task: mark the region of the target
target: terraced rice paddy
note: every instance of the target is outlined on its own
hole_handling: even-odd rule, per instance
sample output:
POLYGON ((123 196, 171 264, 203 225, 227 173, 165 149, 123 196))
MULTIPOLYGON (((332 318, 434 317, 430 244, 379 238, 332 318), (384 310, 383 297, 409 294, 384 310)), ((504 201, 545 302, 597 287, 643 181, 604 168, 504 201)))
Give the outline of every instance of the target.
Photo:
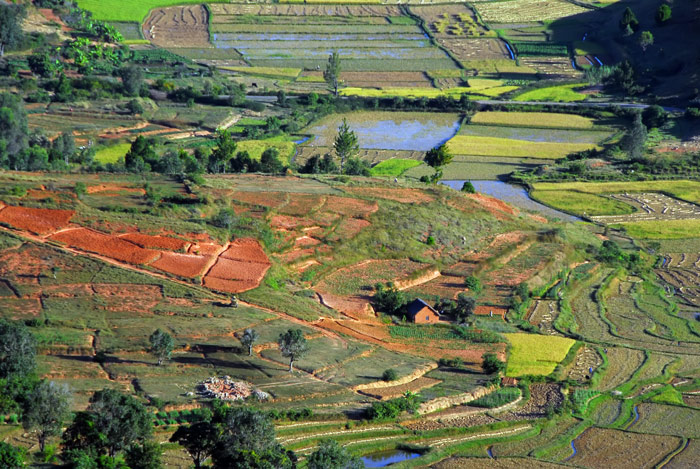
POLYGON ((547 375, 551 373, 559 362, 564 359, 568 351, 575 342, 571 339, 562 337, 517 333, 515 334, 503 334, 512 345, 506 372, 507 376, 536 375, 547 375))
POLYGON ((517 23, 538 22, 558 19, 564 17, 587 12, 589 10, 580 6, 560 0, 551 1, 535 0, 515 0, 506 2, 479 2, 474 5, 486 23, 517 23))
POLYGON ((448 142, 448 146, 453 153, 461 155, 488 156, 551 159, 560 159, 565 157, 569 154, 596 148, 597 144, 587 143, 576 143, 536 142, 511 138, 505 138, 482 136, 457 135, 448 142))

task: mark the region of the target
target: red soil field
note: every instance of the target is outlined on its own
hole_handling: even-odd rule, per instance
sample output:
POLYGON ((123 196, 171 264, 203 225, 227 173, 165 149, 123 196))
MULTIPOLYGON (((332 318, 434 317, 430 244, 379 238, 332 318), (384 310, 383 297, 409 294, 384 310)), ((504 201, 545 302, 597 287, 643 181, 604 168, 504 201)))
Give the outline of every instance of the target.
POLYGON ((176 253, 168 252, 164 252, 159 259, 149 265, 163 271, 179 276, 192 278, 204 275, 207 266, 211 259, 211 256, 200 256, 189 254, 176 253))
POLYGON ((204 286, 215 290, 232 293, 238 293, 253 289, 259 285, 259 280, 258 282, 250 280, 227 280, 208 276, 204 278, 204 286))
POLYGON ((372 224, 366 220, 354 218, 345 218, 339 223, 334 232, 328 239, 332 241, 339 240, 345 240, 353 238, 365 228, 372 224))
POLYGON ((278 207, 287 202, 287 194, 279 192, 254 192, 236 191, 231 195, 231 199, 251 205, 258 205, 273 208, 278 207))
POLYGON ((261 281, 271 264, 266 264, 227 259, 227 258, 220 257, 210 271, 207 277, 214 277, 227 280, 240 280, 261 281))
POLYGON ((113 311, 123 311, 149 313, 163 298, 161 287, 157 285, 117 284, 93 284, 92 287, 96 293, 102 297, 107 302, 106 309, 113 311))
POLYGON ((270 261, 257 240, 250 238, 242 238, 232 241, 228 249, 221 254, 221 257, 229 259, 236 260, 261 263, 270 265, 270 261))
POLYGON ((315 246, 322 243, 320 241, 314 238, 307 236, 303 236, 298 238, 295 240, 295 247, 304 247, 315 246))
POLYGON ((86 190, 87 194, 101 193, 106 192, 113 193, 126 192, 130 192, 139 194, 144 195, 146 191, 142 188, 137 188, 116 184, 100 184, 98 185, 88 186, 86 190))
POLYGON ((294 194, 293 199, 289 201, 289 203, 279 209, 279 212, 283 214, 295 216, 303 216, 321 207, 325 201, 325 197, 324 196, 308 194, 294 194))
POLYGON ((67 225, 75 212, 70 210, 64 210, 42 209, 11 206, 7 206, 0 211, 0 222, 8 224, 13 227, 37 234, 47 234, 67 225))
POLYGON ((353 198, 333 196, 328 196, 324 205, 324 210, 347 216, 360 218, 375 212, 378 210, 378 206, 376 202, 372 202, 353 198))
POLYGON ((511 206, 501 200, 483 195, 484 194, 466 194, 464 195, 478 202, 480 206, 481 206, 496 216, 505 214, 512 215, 517 215, 518 211, 511 206))
POLYGON ((191 245, 188 250, 188 253, 208 256, 213 255, 217 255, 223 247, 215 243, 199 242, 191 245))
POLYGON ((295 249, 287 252, 281 255, 280 258, 283 262, 287 263, 291 263, 295 261, 304 257, 313 256, 315 253, 315 249, 310 248, 308 249, 295 249))
POLYGON ((427 203, 435 200, 433 196, 420 189, 396 188, 387 189, 383 188, 360 187, 347 189, 350 193, 390 200, 402 203, 427 203))
POLYGON ((72 247, 88 252, 99 254, 120 261, 135 265, 151 263, 159 257, 160 252, 141 248, 128 241, 119 238, 115 236, 106 235, 101 233, 84 228, 79 228, 74 230, 64 231, 51 236, 52 240, 64 243, 72 247))
POLYGON ((127 233, 118 237, 125 239, 143 248, 168 250, 177 251, 184 249, 189 243, 180 239, 170 237, 146 235, 141 233, 127 233))
POLYGON ((494 306, 481 305, 476 307, 473 314, 477 315, 490 316, 493 311, 493 317, 500 317, 504 320, 508 309, 505 308, 494 306))
POLYGON ((314 223, 310 220, 306 219, 292 216, 282 215, 274 215, 270 221, 270 227, 278 229, 294 229, 302 227, 311 227, 314 223))

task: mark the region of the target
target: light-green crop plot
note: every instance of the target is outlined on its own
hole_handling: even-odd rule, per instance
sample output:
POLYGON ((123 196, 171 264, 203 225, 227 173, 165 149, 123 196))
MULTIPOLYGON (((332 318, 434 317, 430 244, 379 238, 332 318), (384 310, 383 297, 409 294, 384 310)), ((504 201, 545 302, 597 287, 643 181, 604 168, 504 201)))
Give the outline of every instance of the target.
POLYGON ((533 185, 536 190, 549 190, 572 191, 583 192, 591 194, 615 194, 629 192, 660 192, 679 199, 694 203, 700 203, 700 181, 680 180, 657 180, 655 181, 611 182, 576 182, 554 183, 538 183, 533 185))
POLYGON ((271 77, 280 77, 294 79, 303 71, 299 68, 288 68, 266 67, 256 67, 234 66, 224 66, 220 69, 251 75, 271 77))
POLYGON ((700 237, 700 219, 678 219, 676 220, 654 220, 625 223, 619 226, 624 227, 629 235, 635 238, 652 239, 660 239, 664 240, 694 238, 700 237))
POLYGON ((537 375, 548 375, 552 373, 557 365, 565 358, 569 350, 576 342, 572 339, 555 336, 549 336, 537 334, 515 333, 503 334, 512 346, 510 352, 508 360, 506 374, 510 376, 537 375))
POLYGON ((571 129, 592 129, 595 125, 593 120, 589 118, 577 115, 558 113, 530 112, 506 112, 495 111, 491 112, 478 112, 471 118, 471 123, 477 124, 530 127, 558 128, 571 129))
POLYGON ((550 159, 558 159, 563 158, 570 154, 590 149, 597 148, 597 145, 588 143, 570 143, 534 142, 505 138, 474 136, 457 135, 446 144, 454 154, 461 155, 486 156, 550 159))
MULTIPOLYGON (((187 4, 201 4, 202 0, 77 0, 78 6, 84 9, 92 12, 95 19, 111 21, 133 21, 142 22, 152 8, 164 7, 187 4)), ((211 0, 215 3, 218 0, 211 0)))
POLYGON ((116 163, 119 159, 124 157, 131 147, 131 143, 123 143, 103 148, 97 151, 95 155, 95 160, 103 164, 116 163))
POLYGON ((377 177, 398 177, 408 170, 421 165, 421 161, 409 159, 391 158, 391 159, 380 162, 370 170, 371 175, 377 177))
POLYGON ((295 144, 288 139, 291 137, 274 137, 269 139, 259 140, 246 140, 237 142, 236 152, 246 151, 252 159, 259 159, 264 151, 269 148, 274 148, 278 150, 280 158, 285 164, 289 164, 289 161, 294 154, 295 144))
POLYGON ((583 101, 587 96, 574 90, 586 85, 580 84, 571 84, 569 85, 565 85, 541 88, 527 91, 519 95, 514 98, 515 101, 542 101, 565 102, 570 102, 583 101))
POLYGON ((535 189, 529 194, 533 199, 551 207, 570 213, 577 215, 583 215, 584 213, 591 216, 612 215, 622 215, 634 213, 635 209, 632 206, 617 200, 593 194, 572 191, 560 190, 537 190, 538 184, 534 184, 535 189))

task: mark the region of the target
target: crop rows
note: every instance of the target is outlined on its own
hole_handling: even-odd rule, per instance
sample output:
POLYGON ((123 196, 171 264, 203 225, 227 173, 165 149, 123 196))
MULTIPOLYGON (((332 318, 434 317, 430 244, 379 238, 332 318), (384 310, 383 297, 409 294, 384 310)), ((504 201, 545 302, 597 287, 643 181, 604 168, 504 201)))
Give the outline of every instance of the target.
POLYGON ((519 56, 568 56, 568 47, 562 44, 542 42, 514 42, 513 44, 519 56))

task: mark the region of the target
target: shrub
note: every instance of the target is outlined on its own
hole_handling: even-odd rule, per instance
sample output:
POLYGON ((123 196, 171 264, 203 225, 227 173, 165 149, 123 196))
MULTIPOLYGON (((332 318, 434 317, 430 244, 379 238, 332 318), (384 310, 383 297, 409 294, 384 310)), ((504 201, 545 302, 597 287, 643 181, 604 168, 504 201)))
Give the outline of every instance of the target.
POLYGON ((398 379, 398 375, 395 369, 386 369, 383 373, 381 378, 385 381, 389 382, 390 381, 394 381, 398 379))
POLYGON ((470 181, 465 181, 462 186, 461 191, 466 193, 470 193, 471 194, 476 193, 476 189, 470 181))
POLYGON ((419 403, 417 397, 412 394, 407 394, 406 396, 382 402, 375 402, 367 411, 367 417, 371 420, 377 420, 394 419, 400 415, 404 411, 414 412, 417 410, 419 403))
POLYGON ((489 374, 501 372, 505 370, 506 366, 505 362, 499 360, 495 354, 491 353, 483 354, 483 359, 482 366, 485 372, 489 374))
POLYGON ((465 278, 465 285, 468 289, 474 293, 479 293, 482 289, 482 285, 480 281, 477 277, 471 275, 465 278))

